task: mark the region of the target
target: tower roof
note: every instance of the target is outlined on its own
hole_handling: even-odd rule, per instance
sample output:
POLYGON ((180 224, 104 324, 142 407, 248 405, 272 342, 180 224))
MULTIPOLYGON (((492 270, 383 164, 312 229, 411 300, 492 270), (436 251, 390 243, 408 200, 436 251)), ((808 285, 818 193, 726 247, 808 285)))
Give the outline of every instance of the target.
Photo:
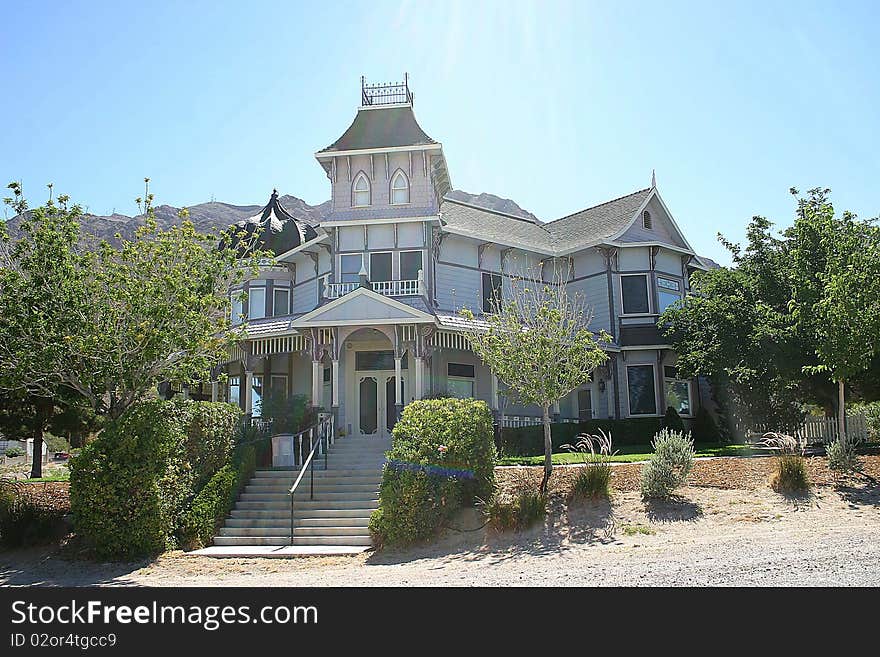
POLYGON ((277 191, 273 189, 268 204, 257 214, 249 218, 235 223, 232 232, 232 238, 227 246, 243 251, 242 240, 250 237, 259 230, 261 231, 253 247, 254 249, 272 251, 275 255, 279 255, 315 238, 318 236, 314 227, 293 217, 281 204, 277 191), (245 235, 235 235, 243 230, 245 235))
POLYGON ((351 151, 355 150, 436 144, 437 142, 425 133, 416 121, 411 105, 377 105, 361 107, 348 129, 332 144, 318 152, 319 154, 351 151))

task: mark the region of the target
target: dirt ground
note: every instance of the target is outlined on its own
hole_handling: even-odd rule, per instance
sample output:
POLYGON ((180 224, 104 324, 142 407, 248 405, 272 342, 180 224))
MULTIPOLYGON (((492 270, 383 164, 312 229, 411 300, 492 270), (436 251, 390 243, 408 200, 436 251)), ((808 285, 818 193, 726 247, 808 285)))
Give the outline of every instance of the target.
MULTIPOLYGON (((880 457, 870 457, 865 465, 869 476, 834 482, 822 459, 808 460, 815 487, 808 496, 785 497, 768 488, 770 459, 717 459, 697 462, 689 482, 674 501, 646 504, 637 493, 638 465, 615 465, 612 501, 588 502, 568 508, 561 500, 571 468, 558 468, 552 480, 555 492, 546 524, 521 533, 490 535, 473 509, 463 512, 435 543, 402 551, 385 551, 357 556, 289 559, 213 559, 174 552, 149 561, 128 564, 67 560, 51 549, 0 553, 0 585, 292 586, 443 586, 722 585, 822 585, 879 586, 880 574, 880 489, 874 476, 880 468, 880 457)), ((502 486, 541 475, 538 468, 507 468, 498 470, 502 486)))

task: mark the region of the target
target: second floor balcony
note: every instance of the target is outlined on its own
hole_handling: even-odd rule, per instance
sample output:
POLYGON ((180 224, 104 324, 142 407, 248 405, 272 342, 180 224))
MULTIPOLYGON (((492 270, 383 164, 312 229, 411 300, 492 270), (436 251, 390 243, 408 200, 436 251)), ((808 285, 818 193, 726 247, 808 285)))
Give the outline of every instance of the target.
POLYGON ((331 283, 328 276, 324 276, 323 289, 323 298, 334 299, 354 291, 364 284, 378 294, 394 297, 401 296, 425 296, 425 290, 423 270, 419 270, 417 279, 380 281, 355 281, 331 283))

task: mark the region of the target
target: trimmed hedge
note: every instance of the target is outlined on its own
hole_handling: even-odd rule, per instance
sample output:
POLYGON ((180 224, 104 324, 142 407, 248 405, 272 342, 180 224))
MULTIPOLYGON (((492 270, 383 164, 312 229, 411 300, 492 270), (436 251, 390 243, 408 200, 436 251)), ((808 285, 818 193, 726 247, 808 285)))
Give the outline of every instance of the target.
POLYGON ((71 460, 71 509, 76 532, 102 558, 132 558, 155 554, 178 546, 178 530, 182 514, 200 487, 228 462, 241 412, 236 405, 185 400, 151 400, 132 407, 119 419, 110 423, 98 437, 71 460))
POLYGON ((185 549, 197 549, 209 544, 218 528, 234 505, 239 493, 253 475, 256 468, 256 447, 249 443, 237 449, 231 463, 219 469, 193 499, 190 505, 181 515, 178 533, 181 546, 185 549))
POLYGON ((380 506, 371 516, 370 529, 378 546, 403 545, 430 538, 460 506, 473 503, 475 498, 489 499, 494 488, 495 448, 493 438, 492 414, 485 402, 469 399, 447 398, 415 401, 407 405, 393 431, 393 442, 384 471, 380 492, 380 506))
MULTIPOLYGON (((561 444, 575 444, 577 435, 582 433, 596 434, 600 428, 607 433, 611 433, 614 445, 650 444, 654 436, 661 428, 662 418, 597 419, 575 423, 556 423, 551 425, 551 439, 554 452, 560 451, 561 444)), ((544 454, 543 425, 503 429, 501 439, 501 453, 505 456, 536 456, 544 454)))

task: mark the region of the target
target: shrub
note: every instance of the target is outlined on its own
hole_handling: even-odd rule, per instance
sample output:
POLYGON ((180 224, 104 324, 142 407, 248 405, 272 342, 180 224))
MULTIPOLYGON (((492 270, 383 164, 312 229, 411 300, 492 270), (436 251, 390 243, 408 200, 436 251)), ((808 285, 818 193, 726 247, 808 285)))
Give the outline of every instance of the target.
POLYGON ((261 401, 261 418, 272 420, 272 434, 295 434, 316 423, 317 417, 315 409, 311 406, 307 397, 303 395, 289 395, 273 390, 266 392, 261 401))
POLYGON ((53 541, 63 535, 66 530, 64 519, 64 512, 54 509, 45 508, 33 501, 17 499, 12 505, 0 513, 0 544, 7 548, 17 548, 41 544, 53 541))
POLYGON ((826 452, 829 468, 833 470, 846 473, 859 471, 861 468, 861 462, 857 455, 854 441, 837 439, 829 443, 826 447, 826 452))
POLYGON ((675 432, 684 433, 685 429, 684 424, 677 410, 671 406, 668 406, 664 415, 662 425, 665 428, 675 432))
POLYGON ((469 399, 444 399, 414 401, 406 406, 393 431, 393 442, 384 471, 380 492, 380 507, 371 517, 370 528, 377 545, 403 545, 430 538, 462 504, 471 504, 475 497, 488 498, 494 487, 495 448, 493 438, 492 416, 485 402, 469 399))
POLYGON ((25 455, 25 450, 20 447, 14 446, 6 449, 5 456, 12 458, 16 458, 25 455))
POLYGON ((209 544, 219 526, 229 513, 242 489, 252 477, 256 468, 256 449, 254 445, 246 444, 237 449, 231 463, 218 470, 198 493, 181 516, 178 533, 180 544, 184 549, 197 549, 209 544))
POLYGON ((708 443, 716 443, 722 440, 721 433, 717 424, 712 416, 704 406, 700 406, 693 421, 692 430, 692 435, 695 442, 708 443))
POLYGON ((527 528, 542 520, 546 515, 547 500, 546 496, 536 491, 521 491, 510 498, 503 498, 500 494, 495 494, 485 507, 489 527, 495 531, 500 532, 511 530, 519 531, 527 528))
MULTIPOLYGON (((583 421, 576 423, 555 423, 551 425, 551 439, 554 452, 559 450, 563 444, 574 442, 579 434, 597 434, 601 430, 608 434, 614 434, 616 445, 649 445, 654 435, 662 428, 661 418, 627 418, 625 419, 598 419, 583 421)), ((504 456, 538 456, 544 454, 543 435, 543 426, 533 426, 502 429, 501 452, 504 456)))
POLYGON ((684 484, 693 464, 693 443, 689 435, 667 429, 662 429, 655 437, 652 443, 654 452, 649 462, 643 466, 641 474, 641 488, 642 496, 646 498, 668 498, 676 488, 684 484))
POLYGON ((77 534, 102 558, 131 558, 154 554, 175 546, 181 516, 199 488, 227 463, 240 411, 235 405, 204 402, 151 400, 131 407, 121 418, 108 424, 100 436, 71 460, 71 509, 77 534))
POLYGON ((792 436, 778 433, 766 433, 760 443, 763 447, 777 450, 778 455, 774 457, 775 465, 770 484, 773 489, 779 492, 790 493, 796 493, 806 491, 810 484, 803 455, 806 445, 805 439, 799 439, 792 436))
POLYGON ((854 404, 847 409, 849 413, 854 414, 858 413, 864 415, 866 419, 867 437, 868 441, 873 442, 880 442, 880 400, 875 402, 854 404))

